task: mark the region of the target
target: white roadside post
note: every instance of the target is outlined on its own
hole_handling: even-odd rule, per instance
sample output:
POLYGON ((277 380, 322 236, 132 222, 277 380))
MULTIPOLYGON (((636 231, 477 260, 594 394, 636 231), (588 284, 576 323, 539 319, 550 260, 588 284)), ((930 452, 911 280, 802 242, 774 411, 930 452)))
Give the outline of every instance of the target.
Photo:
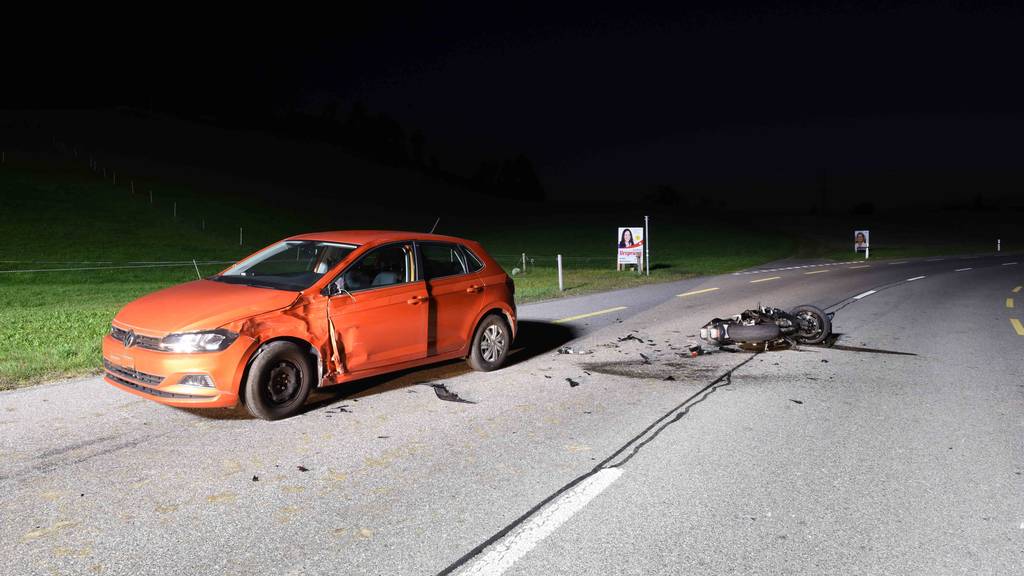
POLYGON ((646 271, 646 275, 649 276, 650 272, 650 257, 649 246, 650 242, 649 233, 649 217, 645 215, 644 220, 644 242, 645 258, 644 256, 646 271))
POLYGON ((526 271, 526 257, 525 253, 522 253, 522 272, 525 273, 526 271))
POLYGON ((558 284, 560 292, 564 291, 563 276, 562 255, 558 253, 557 258, 558 284))
POLYGON ((1001 252, 1001 239, 997 239, 997 252, 1001 252))

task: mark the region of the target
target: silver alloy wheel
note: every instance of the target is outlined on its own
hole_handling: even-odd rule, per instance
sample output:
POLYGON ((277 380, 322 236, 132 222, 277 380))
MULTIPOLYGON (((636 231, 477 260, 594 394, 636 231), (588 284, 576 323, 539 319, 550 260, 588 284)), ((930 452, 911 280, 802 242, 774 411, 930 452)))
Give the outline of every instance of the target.
POLYGON ((506 341, 504 332, 498 324, 492 324, 485 329, 480 340, 480 349, 481 355, 486 362, 493 363, 497 361, 505 352, 506 341))

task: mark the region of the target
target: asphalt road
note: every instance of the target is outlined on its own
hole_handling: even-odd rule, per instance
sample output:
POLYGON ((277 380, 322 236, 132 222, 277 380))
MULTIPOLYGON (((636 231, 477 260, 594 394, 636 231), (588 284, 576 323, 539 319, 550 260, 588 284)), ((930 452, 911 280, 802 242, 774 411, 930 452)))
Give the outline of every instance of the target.
POLYGON ((408 372, 316 398, 304 415, 274 424, 250 419, 240 410, 192 411, 169 408, 122 393, 93 377, 0 393, 0 547, 7 574, 436 574, 1015 573, 1024 565, 1024 328, 1020 328, 1024 257, 987 256, 819 266, 789 262, 763 270, 523 306, 514 364, 493 374, 470 373, 459 362, 408 372), (836 345, 760 353, 716 353, 691 359, 680 354, 703 322, 760 303, 786 307, 809 302, 835 310, 836 345), (455 402, 438 385, 468 402, 455 402), (553 351, 567 343, 575 354, 553 351))

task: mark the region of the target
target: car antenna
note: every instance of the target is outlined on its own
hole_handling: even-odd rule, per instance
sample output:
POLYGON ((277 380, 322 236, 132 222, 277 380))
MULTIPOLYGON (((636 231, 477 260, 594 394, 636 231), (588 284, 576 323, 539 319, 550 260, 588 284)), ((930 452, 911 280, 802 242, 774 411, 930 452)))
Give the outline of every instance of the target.
POLYGON ((437 227, 439 223, 440 219, 440 217, 438 217, 434 224, 429 233, 432 234, 433 234, 437 227))
POLYGON ((192 260, 194 265, 197 276, 198 279, 202 279, 201 275, 199 271, 198 266, 195 259, 193 258, 192 260))

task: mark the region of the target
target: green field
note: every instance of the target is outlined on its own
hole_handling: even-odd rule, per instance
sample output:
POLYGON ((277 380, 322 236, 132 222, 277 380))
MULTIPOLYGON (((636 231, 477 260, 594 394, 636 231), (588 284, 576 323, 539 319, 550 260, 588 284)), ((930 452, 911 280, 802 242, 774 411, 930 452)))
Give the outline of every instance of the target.
MULTIPOLYGON (((269 205, 251 199, 221 195, 210 200, 199 190, 158 182, 136 182, 134 195, 128 182, 111 183, 80 164, 52 162, 45 163, 9 162, 0 169, 0 320, 0 390, 62 377, 99 371, 100 341, 117 309, 135 297, 196 277, 191 259, 198 260, 201 275, 212 274, 234 260, 282 237, 305 231, 334 228, 384 226, 380 220, 346 222, 269 205), (244 228, 244 245, 239 246, 238 227, 244 228), (151 204, 148 189, 157 189, 151 204), (14 270, 52 270, 19 273, 14 270), (118 269, 92 270, 115 265, 118 269)), ((542 215, 510 213, 501 224, 473 216, 444 218, 438 232, 479 240, 507 271, 522 267, 521 254, 527 254, 527 266, 514 275, 519 303, 731 271, 792 255, 849 259, 853 256, 840 238, 823 240, 689 219, 653 215, 651 230, 651 277, 615 270, 615 231, 619 225, 642 225, 642 218, 611 214, 542 215), (563 254, 565 291, 558 292, 554 255, 563 254)), ((919 245, 908 239, 902 244, 892 242, 872 254, 879 257, 898 257, 956 251, 983 251, 982 243, 919 245)))

